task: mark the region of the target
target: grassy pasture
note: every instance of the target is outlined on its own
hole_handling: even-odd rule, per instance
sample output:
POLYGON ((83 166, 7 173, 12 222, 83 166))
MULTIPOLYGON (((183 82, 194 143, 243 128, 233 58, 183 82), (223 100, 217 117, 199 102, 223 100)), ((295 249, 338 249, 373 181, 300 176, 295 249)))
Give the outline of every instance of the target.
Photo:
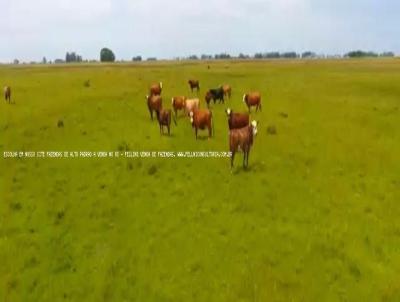
POLYGON ((108 159, 0 159, 0 301, 323 301, 400 301, 400 59, 377 60, 220 62, 200 63, 145 63, 134 65, 0 66, 0 84, 12 86, 15 104, 0 103, 0 151, 42 151, 116 151, 120 149, 159 151, 228 151, 227 123, 223 110, 228 106, 238 111, 246 110, 241 96, 248 90, 259 90, 263 95, 263 112, 251 115, 260 121, 259 133, 250 155, 249 170, 242 170, 242 153, 237 156, 232 174, 229 167, 229 159, 108 159), (161 80, 164 84, 164 106, 170 107, 172 95, 191 94, 186 80, 190 78, 198 78, 201 84, 200 98, 204 101, 205 90, 226 82, 233 86, 233 97, 223 105, 212 106, 216 135, 212 140, 194 138, 194 132, 185 118, 178 118, 178 127, 172 126, 172 137, 160 136, 158 125, 150 120, 144 98, 150 83, 161 80), (276 126, 276 136, 266 133, 269 126, 276 126), (59 120, 64 121, 64 128, 56 127, 59 120), (90 87, 83 86, 90 79, 90 87))

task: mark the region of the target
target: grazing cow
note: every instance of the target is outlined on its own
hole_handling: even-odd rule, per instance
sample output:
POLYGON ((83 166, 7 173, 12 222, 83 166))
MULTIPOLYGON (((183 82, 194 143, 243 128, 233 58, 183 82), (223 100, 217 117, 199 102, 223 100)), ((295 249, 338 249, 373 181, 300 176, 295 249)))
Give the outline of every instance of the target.
POLYGON ((235 129, 239 129, 249 125, 249 114, 247 113, 235 113, 229 108, 225 111, 228 117, 228 122, 229 130, 235 129))
POLYGON ((146 96, 146 99, 147 103, 151 118, 152 121, 153 119, 153 112, 162 108, 162 100, 161 96, 157 95, 152 95, 154 96, 146 96))
POLYGON ((258 92, 253 92, 245 94, 244 93, 243 100, 243 101, 247 106, 250 113, 251 107, 256 107, 256 111, 258 111, 259 108, 261 112, 261 94, 258 92))
POLYGON ((185 113, 189 115, 191 111, 193 111, 200 108, 200 100, 197 98, 193 99, 189 99, 185 100, 185 113))
POLYGON ((161 95, 163 84, 162 86, 162 82, 160 82, 158 83, 152 84, 150 87, 150 96, 157 95, 161 95))
POLYGON ((11 88, 9 86, 5 86, 4 89, 4 95, 6 103, 8 100, 8 103, 11 103, 11 88))
POLYGON ((209 136, 209 138, 214 134, 212 117, 212 113, 210 110, 206 109, 197 109, 195 110, 190 112, 190 121, 192 125, 193 128, 195 128, 195 132, 196 138, 197 140, 197 137, 198 129, 205 130, 203 129, 208 128, 209 136))
POLYGON ((197 93, 200 89, 199 81, 197 80, 190 79, 188 82, 189 85, 192 93, 193 93, 193 90, 196 89, 197 91, 197 93))
POLYGON ((218 101, 224 103, 224 92, 222 87, 220 87, 216 89, 209 89, 206 94, 205 98, 207 105, 208 108, 209 106, 210 102, 212 99, 215 105, 217 99, 218 101))
MULTIPOLYGON (((171 109, 165 109, 159 108, 161 109, 156 109, 157 119, 159 123, 160 131, 161 134, 165 133, 164 132, 164 126, 166 126, 168 130, 168 135, 170 135, 171 116, 171 109)), ((176 126, 176 120, 174 117, 174 122, 176 126)))
POLYGON ((252 121, 250 125, 244 127, 239 129, 234 129, 230 130, 229 135, 229 140, 231 156, 231 168, 233 168, 233 164, 235 155, 235 153, 241 150, 244 154, 243 161, 243 167, 247 167, 249 158, 250 149, 253 143, 253 140, 257 133, 257 129, 258 123, 257 121, 252 121))
POLYGON ((184 110, 185 108, 186 97, 184 96, 176 96, 172 98, 172 106, 174 110, 175 116, 177 116, 178 109, 179 110, 184 110))
POLYGON ((225 84, 221 87, 223 88, 224 96, 229 98, 230 100, 231 96, 231 92, 232 90, 230 85, 226 84, 225 84))

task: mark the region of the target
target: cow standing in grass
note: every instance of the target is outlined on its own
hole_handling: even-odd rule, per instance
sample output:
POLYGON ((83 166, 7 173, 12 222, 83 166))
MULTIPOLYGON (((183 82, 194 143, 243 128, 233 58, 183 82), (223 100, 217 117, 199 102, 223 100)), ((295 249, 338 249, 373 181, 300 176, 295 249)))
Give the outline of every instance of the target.
POLYGON ((234 112, 229 108, 225 111, 226 113, 228 118, 228 122, 229 130, 235 129, 239 129, 249 125, 249 114, 247 113, 238 113, 234 112))
MULTIPOLYGON (((164 126, 166 126, 168 131, 168 135, 170 135, 170 131, 171 119, 172 112, 171 109, 165 109, 159 108, 161 109, 156 109, 157 121, 158 119, 160 129, 160 133, 163 134, 164 132, 164 126)), ((175 126, 176 124, 176 120, 174 117, 173 121, 174 119, 175 126)))
POLYGON ((157 83, 153 84, 150 87, 150 96, 157 95, 161 95, 163 85, 162 82, 157 83))
POLYGON ((161 96, 157 95, 148 95, 150 96, 146 96, 147 105, 148 107, 151 119, 152 121, 153 119, 153 112, 161 109, 162 107, 162 100, 161 96))
POLYGON ((189 99, 185 100, 185 109, 184 109, 186 114, 189 115, 191 114, 189 113, 195 110, 200 108, 200 100, 197 98, 193 99, 189 99))
POLYGON ((224 96, 229 98, 229 99, 231 98, 231 94, 232 90, 231 86, 227 84, 225 84, 221 87, 223 88, 224 96))
POLYGON ((5 86, 4 89, 4 96, 6 103, 8 100, 9 105, 11 102, 11 88, 9 86, 5 86))
POLYGON ((200 89, 199 81, 197 80, 190 79, 188 82, 189 85, 192 93, 193 93, 193 90, 196 89, 197 93, 200 89))
POLYGON ((185 96, 176 96, 172 98, 172 105, 175 115, 176 117, 179 110, 185 110, 185 106, 186 98, 185 96))
POLYGON ((215 104, 218 99, 220 103, 224 103, 224 92, 222 87, 218 87, 220 88, 213 89, 209 89, 206 93, 205 100, 207 104, 207 106, 208 108, 211 101, 212 99, 214 103, 215 104))
POLYGON ((253 120, 250 125, 244 127, 239 129, 234 129, 230 130, 229 135, 229 140, 231 156, 231 168, 233 168, 235 153, 241 150, 244 154, 243 159, 243 168, 248 167, 248 163, 250 150, 252 146, 254 138, 257 134, 257 130, 258 122, 253 120))
POLYGON ((212 113, 210 110, 206 109, 196 109, 198 110, 191 111, 190 114, 190 121, 192 125, 192 126, 195 130, 195 135, 197 140, 198 134, 198 129, 199 129, 203 130, 207 128, 209 133, 209 139, 214 134, 212 117, 212 113))
POLYGON ((253 92, 245 94, 244 94, 243 98, 243 102, 247 105, 249 112, 251 111, 251 107, 256 107, 256 113, 259 109, 261 112, 261 94, 258 92, 253 92))

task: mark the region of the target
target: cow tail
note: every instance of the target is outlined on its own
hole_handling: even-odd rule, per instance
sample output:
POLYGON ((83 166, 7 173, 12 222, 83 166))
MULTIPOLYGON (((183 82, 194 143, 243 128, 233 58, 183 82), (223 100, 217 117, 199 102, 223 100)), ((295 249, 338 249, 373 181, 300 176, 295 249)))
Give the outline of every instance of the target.
POLYGON ((216 136, 215 135, 214 122, 214 120, 213 116, 212 111, 210 111, 211 115, 212 130, 212 137, 216 136))
POLYGON ((176 113, 175 115, 175 113, 171 113, 171 114, 173 118, 174 124, 177 125, 176 113))

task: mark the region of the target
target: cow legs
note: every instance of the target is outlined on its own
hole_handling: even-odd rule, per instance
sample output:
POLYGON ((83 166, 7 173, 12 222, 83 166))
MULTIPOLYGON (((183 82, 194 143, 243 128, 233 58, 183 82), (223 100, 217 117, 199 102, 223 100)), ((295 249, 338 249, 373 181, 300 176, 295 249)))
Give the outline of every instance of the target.
POLYGON ((235 155, 235 151, 232 151, 231 160, 231 168, 233 168, 234 159, 235 155))
POLYGON ((195 131, 196 140, 197 140, 197 136, 198 130, 196 126, 195 131))

